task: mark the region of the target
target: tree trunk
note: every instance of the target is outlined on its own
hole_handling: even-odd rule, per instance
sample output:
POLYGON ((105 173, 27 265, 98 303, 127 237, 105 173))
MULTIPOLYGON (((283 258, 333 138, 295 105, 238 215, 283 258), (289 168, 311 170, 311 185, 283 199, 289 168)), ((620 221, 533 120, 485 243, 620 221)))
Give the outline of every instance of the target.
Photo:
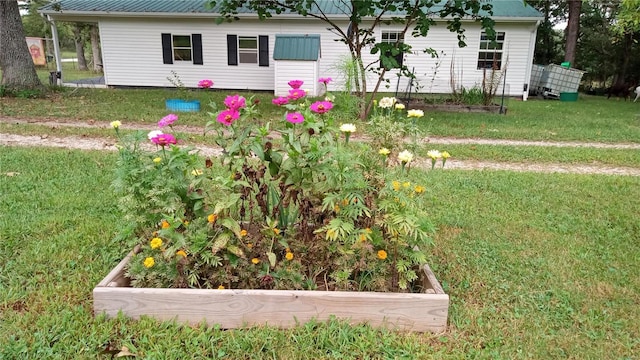
POLYGON ((569 62, 573 65, 575 60, 576 54, 577 45, 579 33, 580 19, 582 0, 567 0, 568 8, 568 20, 566 37, 565 54, 565 61, 569 62))
POLYGON ((630 86, 635 84, 628 83, 626 77, 629 66, 630 59, 632 55, 632 47, 634 43, 633 34, 630 30, 624 33, 623 44, 623 53, 621 58, 618 72, 616 76, 616 81, 613 86, 630 86))
POLYGON ((75 45, 77 62, 79 70, 86 71, 88 70, 84 49, 85 41, 84 37, 82 35, 82 29, 81 25, 76 23, 73 27, 74 41, 75 45))
POLYGON ((8 90, 32 89, 41 88, 42 85, 38 77, 25 39, 24 32, 17 1, 0 1, 0 68, 2 71, 2 78, 0 85, 4 85, 8 90))
POLYGON ((101 72, 103 67, 102 62, 100 46, 99 38, 98 25, 92 24, 90 32, 90 38, 92 50, 93 62, 93 70, 97 72, 101 72))

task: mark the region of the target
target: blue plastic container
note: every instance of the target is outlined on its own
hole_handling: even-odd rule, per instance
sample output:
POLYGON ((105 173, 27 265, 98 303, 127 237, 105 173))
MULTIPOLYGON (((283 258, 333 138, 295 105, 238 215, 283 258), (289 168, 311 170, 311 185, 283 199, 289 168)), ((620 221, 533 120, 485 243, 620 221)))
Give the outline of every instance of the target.
POLYGON ((169 99, 165 101, 167 111, 180 112, 196 112, 200 111, 200 100, 190 100, 190 101, 178 99, 169 99))

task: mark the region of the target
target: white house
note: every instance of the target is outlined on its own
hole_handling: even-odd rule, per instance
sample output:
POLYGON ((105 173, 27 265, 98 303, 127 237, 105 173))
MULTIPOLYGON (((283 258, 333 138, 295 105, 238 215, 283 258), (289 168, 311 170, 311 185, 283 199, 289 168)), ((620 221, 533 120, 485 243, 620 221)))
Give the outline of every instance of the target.
MULTIPOLYGON (((294 14, 280 14, 261 22, 254 13, 240 12, 238 21, 217 25, 214 20, 220 16, 206 6, 208 0, 60 0, 41 8, 40 12, 54 21, 98 22, 102 49, 105 86, 147 86, 168 87, 173 85, 167 79, 174 71, 186 86, 195 86, 200 79, 213 79, 215 88, 245 90, 270 90, 281 94, 288 79, 305 79, 303 89, 316 93, 322 89, 316 84, 318 77, 332 77, 335 81, 329 85, 329 90, 336 90, 341 84, 340 62, 348 55, 348 49, 322 21, 294 14), (291 48, 301 46, 304 50, 291 48)), ((431 28, 427 37, 408 37, 403 40, 412 46, 413 54, 405 54, 404 62, 416 75, 417 83, 412 84, 412 91, 431 93, 452 93, 452 84, 469 88, 481 84, 486 70, 495 62, 506 75, 501 81, 507 95, 522 96, 528 86, 533 58, 537 27, 543 16, 521 0, 489 0, 493 5, 497 45, 493 48, 482 32, 479 24, 472 21, 465 22, 467 47, 459 48, 456 34, 450 32, 443 21, 431 28), (429 46, 441 55, 435 59, 421 51, 429 46)), ((408 80, 389 70, 387 87, 381 91, 406 91, 409 86, 408 80)), ((395 41, 401 25, 384 25, 376 29, 378 41, 395 41)), ((334 15, 336 25, 347 27, 349 18, 336 11, 334 15)), ((377 61, 377 55, 367 53, 364 57, 364 64, 377 61)))

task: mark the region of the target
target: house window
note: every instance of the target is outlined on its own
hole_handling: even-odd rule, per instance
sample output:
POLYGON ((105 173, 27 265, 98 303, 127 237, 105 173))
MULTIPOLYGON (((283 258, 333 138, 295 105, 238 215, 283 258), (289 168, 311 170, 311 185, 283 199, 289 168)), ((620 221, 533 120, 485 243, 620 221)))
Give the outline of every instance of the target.
POLYGON ((269 37, 264 35, 256 36, 241 36, 228 34, 227 37, 227 49, 228 65, 232 66, 236 66, 239 64, 258 64, 258 66, 269 67, 269 37))
POLYGON ((480 69, 491 69, 500 70, 502 65, 503 48, 505 37, 505 32, 497 32, 495 41, 490 40, 485 32, 482 32, 481 35, 478 59, 477 68, 480 69))
POLYGON ((257 37, 253 36, 252 37, 242 36, 238 36, 238 53, 239 63, 258 64, 258 42, 257 37))
POLYGON ((202 48, 202 34, 181 35, 165 33, 162 34, 163 64, 173 64, 174 62, 191 62, 195 65, 203 65, 202 48))
MULTIPOLYGON (((391 44, 395 45, 396 48, 400 48, 399 45, 404 43, 404 34, 401 32, 397 32, 383 31, 381 43, 391 44)), ((404 52, 401 51, 399 54, 393 55, 392 56, 391 51, 387 51, 386 56, 390 56, 394 57, 398 65, 398 66, 392 68, 401 68, 403 65, 404 52)), ((386 69, 389 70, 389 68, 386 69)))
POLYGON ((192 56, 191 49, 192 51, 191 39, 191 35, 172 35, 173 55, 175 61, 192 61, 192 56))

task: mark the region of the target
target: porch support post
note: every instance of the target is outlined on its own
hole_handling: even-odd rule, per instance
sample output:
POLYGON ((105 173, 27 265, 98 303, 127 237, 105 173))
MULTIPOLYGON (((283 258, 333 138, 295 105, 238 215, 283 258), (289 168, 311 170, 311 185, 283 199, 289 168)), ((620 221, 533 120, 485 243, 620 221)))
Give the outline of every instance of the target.
MULTIPOLYGON (((47 20, 51 23, 51 27, 53 39, 54 49, 54 54, 56 62, 56 71, 60 74, 62 74, 62 62, 59 44, 59 38, 56 25, 54 20, 47 14, 47 20)), ((56 80, 56 85, 62 85, 62 75, 60 78, 56 80)))

